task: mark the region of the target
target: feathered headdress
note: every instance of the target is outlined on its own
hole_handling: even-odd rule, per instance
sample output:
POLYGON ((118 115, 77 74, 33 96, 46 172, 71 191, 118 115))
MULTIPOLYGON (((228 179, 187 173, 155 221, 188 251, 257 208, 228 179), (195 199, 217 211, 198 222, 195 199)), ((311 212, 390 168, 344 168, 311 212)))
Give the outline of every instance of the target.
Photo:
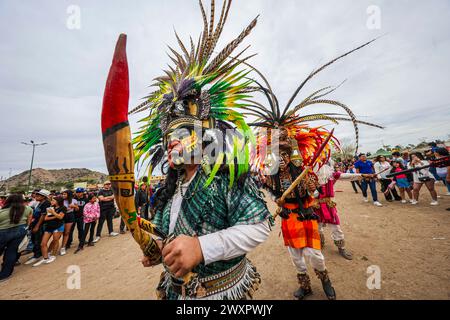
MULTIPOLYGON (((313 92, 299 103, 293 106, 294 101, 305 84, 320 72, 330 65, 348 55, 372 43, 374 39, 339 56, 311 72, 305 80, 301 83, 287 103, 283 110, 281 111, 279 102, 269 83, 262 73, 247 63, 243 62, 255 71, 261 78, 264 84, 254 81, 269 102, 269 108, 253 100, 245 100, 249 105, 244 107, 248 110, 245 114, 254 116, 257 120, 249 125, 259 128, 256 135, 257 145, 252 155, 252 164, 255 169, 261 170, 267 161, 266 157, 270 155, 272 133, 273 129, 285 130, 287 134, 283 135, 279 142, 281 146, 288 144, 292 147, 291 161, 298 165, 302 160, 304 165, 311 165, 310 161, 321 144, 329 134, 323 127, 312 128, 307 124, 312 121, 325 120, 337 124, 341 121, 352 121, 355 130, 356 140, 356 154, 358 150, 359 138, 358 124, 380 128, 384 127, 371 123, 358 120, 350 108, 341 102, 325 97, 335 91, 341 84, 335 87, 325 87, 313 92), (336 106, 344 110, 346 114, 332 113, 320 113, 306 114, 302 112, 307 106, 325 104, 336 106), (267 144, 267 148, 261 148, 267 144)), ((322 153, 316 163, 319 167, 328 161, 331 154, 329 145, 322 153)), ((339 148, 339 141, 333 136, 329 143, 339 148)))
MULTIPOLYGON (((209 22, 201 0, 199 2, 203 20, 203 32, 200 34, 196 46, 191 37, 189 47, 183 43, 175 31, 175 35, 181 51, 177 52, 173 48, 169 47, 170 52, 169 56, 173 64, 168 70, 164 70, 164 75, 154 79, 153 86, 157 89, 146 97, 146 101, 130 112, 132 114, 145 110, 149 110, 149 115, 139 121, 143 124, 133 141, 135 148, 135 158, 142 163, 150 158, 150 169, 155 166, 163 159, 165 152, 163 145, 171 131, 180 128, 191 127, 200 122, 203 129, 217 128, 221 130, 236 128, 236 137, 232 138, 230 152, 218 155, 214 167, 211 171, 210 181, 220 165, 226 161, 231 162, 230 173, 235 171, 233 158, 241 156, 249 158, 247 140, 253 138, 252 133, 243 116, 238 110, 247 104, 242 100, 249 98, 247 93, 252 91, 250 85, 253 81, 245 79, 249 71, 244 70, 236 71, 237 67, 254 55, 248 56, 240 60, 228 60, 231 54, 251 31, 257 23, 257 17, 232 41, 213 57, 214 50, 221 35, 230 10, 231 0, 224 0, 219 19, 215 25, 215 1, 212 0, 209 22)), ((239 160, 238 175, 246 171, 248 166, 243 164, 243 159, 239 160)), ((239 57, 249 48, 247 47, 236 56, 239 57)))

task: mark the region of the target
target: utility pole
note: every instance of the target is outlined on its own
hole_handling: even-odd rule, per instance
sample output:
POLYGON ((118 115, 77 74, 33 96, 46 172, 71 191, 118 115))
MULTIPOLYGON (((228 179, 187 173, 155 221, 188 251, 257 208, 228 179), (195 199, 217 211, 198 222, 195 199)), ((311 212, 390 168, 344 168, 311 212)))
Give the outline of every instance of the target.
POLYGON ((46 142, 37 144, 32 140, 29 141, 32 143, 20 142, 25 145, 32 146, 32 156, 30 170, 28 180, 28 184, 27 191, 31 190, 30 189, 32 172, 34 159, 35 149, 35 147, 44 145, 48 144, 46 142))

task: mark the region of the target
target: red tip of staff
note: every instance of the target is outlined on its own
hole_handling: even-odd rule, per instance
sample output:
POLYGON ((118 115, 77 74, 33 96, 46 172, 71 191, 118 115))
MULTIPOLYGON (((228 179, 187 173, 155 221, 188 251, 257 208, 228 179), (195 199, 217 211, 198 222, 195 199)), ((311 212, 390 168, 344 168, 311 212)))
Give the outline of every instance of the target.
POLYGON ((102 125, 102 133, 104 134, 106 130, 110 129, 115 126, 128 120, 129 87, 129 77, 126 50, 126 44, 127 36, 121 33, 116 44, 114 55, 108 76, 104 93, 102 113, 101 121, 102 125))

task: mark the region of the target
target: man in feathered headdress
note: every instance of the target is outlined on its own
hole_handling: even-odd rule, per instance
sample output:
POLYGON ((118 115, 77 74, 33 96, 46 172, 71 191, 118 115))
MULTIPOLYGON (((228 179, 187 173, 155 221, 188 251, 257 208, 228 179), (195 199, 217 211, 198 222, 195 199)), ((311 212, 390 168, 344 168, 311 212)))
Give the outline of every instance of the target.
POLYGON ((303 299, 312 292, 305 260, 309 260, 320 280, 328 299, 336 299, 336 294, 329 278, 321 248, 321 241, 318 222, 319 216, 314 212, 315 196, 320 185, 315 174, 309 171, 315 166, 322 167, 329 159, 331 146, 338 143, 335 137, 322 128, 311 128, 307 123, 319 120, 331 121, 336 124, 340 121, 352 121, 356 134, 356 141, 358 145, 358 123, 378 127, 377 125, 357 120, 352 110, 342 103, 325 97, 337 89, 330 87, 320 89, 309 95, 297 105, 292 106, 295 99, 300 91, 311 78, 336 61, 370 44, 372 40, 334 59, 315 70, 300 84, 284 108, 280 109, 279 100, 273 92, 269 83, 262 73, 247 63, 261 78, 264 83, 255 82, 268 101, 269 106, 265 106, 253 100, 246 100, 249 104, 246 113, 257 118, 251 125, 258 128, 256 137, 257 143, 251 157, 253 169, 265 172, 266 186, 272 194, 279 207, 282 224, 282 230, 285 244, 298 271, 297 277, 301 287, 293 294, 298 299, 303 299), (325 113, 305 114, 301 113, 307 106, 324 104, 336 106, 343 109, 347 114, 325 113), (308 172, 296 187, 289 193, 297 178, 302 174, 304 169, 308 172))
MULTIPOLYGON (((281 227, 285 245, 298 272, 297 277, 300 287, 293 295, 300 300, 313 293, 307 271, 306 259, 310 262, 321 282, 325 293, 330 300, 334 300, 336 295, 325 265, 325 259, 321 251, 321 247, 318 222, 318 217, 313 211, 314 195, 318 187, 317 178, 313 173, 309 174, 287 195, 288 189, 302 172, 302 158, 299 154, 295 138, 290 138, 287 130, 283 128, 275 139, 279 141, 278 171, 273 175, 266 175, 266 186, 272 195, 274 200, 281 209, 279 214, 282 219, 281 227)), ((276 142, 271 141, 271 148, 276 148, 276 142)))
MULTIPOLYGON (((211 1, 211 16, 208 22, 201 0, 200 5, 204 22, 204 29, 196 47, 191 39, 189 50, 177 36, 181 53, 170 48, 174 65, 163 76, 156 79, 157 90, 149 95, 148 100, 133 111, 150 110, 150 114, 141 122, 145 123, 134 139, 135 152, 137 161, 149 160, 152 169, 168 154, 167 176, 164 187, 158 193, 154 224, 163 233, 170 236, 165 241, 157 240, 165 269, 158 287, 158 296, 163 299, 244 299, 251 296, 260 282, 260 276, 245 255, 268 238, 270 230, 268 219, 270 215, 261 194, 248 174, 249 152, 248 146, 249 140, 254 138, 239 109, 242 100, 250 90, 251 81, 243 80, 248 72, 235 70, 242 62, 228 59, 233 51, 250 32, 256 24, 256 19, 233 41, 211 59, 229 12, 231 1, 224 0, 219 22, 214 26, 215 1, 211 1)), ((149 257, 143 257, 143 264, 148 267, 156 262, 149 257)))

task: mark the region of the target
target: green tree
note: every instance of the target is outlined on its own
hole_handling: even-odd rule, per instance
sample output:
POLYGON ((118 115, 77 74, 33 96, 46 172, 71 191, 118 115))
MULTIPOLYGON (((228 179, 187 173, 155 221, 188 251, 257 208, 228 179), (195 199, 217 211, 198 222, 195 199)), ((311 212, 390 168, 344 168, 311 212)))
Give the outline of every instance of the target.
POLYGON ((66 182, 64 185, 65 188, 69 189, 73 189, 74 185, 74 182, 66 182))
POLYGON ((332 156, 333 160, 337 161, 337 162, 345 160, 352 159, 355 153, 356 147, 354 141, 350 139, 342 139, 340 142, 340 151, 338 152, 333 152, 332 156))

